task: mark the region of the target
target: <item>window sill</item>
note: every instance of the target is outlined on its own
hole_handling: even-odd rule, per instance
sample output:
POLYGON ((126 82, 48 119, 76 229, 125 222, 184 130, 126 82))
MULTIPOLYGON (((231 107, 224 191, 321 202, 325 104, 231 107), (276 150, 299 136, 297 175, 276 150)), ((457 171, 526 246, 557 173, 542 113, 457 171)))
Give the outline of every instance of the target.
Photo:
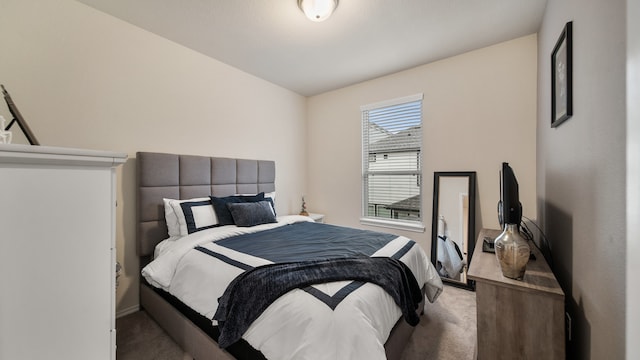
POLYGON ((365 225, 390 228, 409 231, 418 232, 425 232, 425 225, 421 222, 397 221, 372 218, 360 218, 360 223, 365 225))

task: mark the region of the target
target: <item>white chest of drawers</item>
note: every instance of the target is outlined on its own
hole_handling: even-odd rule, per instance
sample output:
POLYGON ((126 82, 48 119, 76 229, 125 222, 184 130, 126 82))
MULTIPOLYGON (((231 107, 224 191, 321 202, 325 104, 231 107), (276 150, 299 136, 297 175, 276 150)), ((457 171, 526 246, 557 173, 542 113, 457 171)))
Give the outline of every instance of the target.
POLYGON ((126 161, 126 154, 49 147, 1 144, 0 149, 0 270, 2 281, 0 288, 0 359, 115 359, 115 199, 116 189, 115 168, 126 161))

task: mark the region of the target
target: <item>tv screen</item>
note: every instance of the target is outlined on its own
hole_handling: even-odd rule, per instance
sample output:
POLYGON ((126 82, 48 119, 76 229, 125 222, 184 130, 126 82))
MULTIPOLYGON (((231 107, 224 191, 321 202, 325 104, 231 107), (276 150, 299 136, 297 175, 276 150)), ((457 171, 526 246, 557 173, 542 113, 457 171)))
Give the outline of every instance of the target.
POLYGON ((518 182, 512 169, 507 162, 503 162, 500 174, 500 202, 498 208, 500 224, 504 227, 504 224, 520 224, 522 217, 522 207, 519 198, 518 182))

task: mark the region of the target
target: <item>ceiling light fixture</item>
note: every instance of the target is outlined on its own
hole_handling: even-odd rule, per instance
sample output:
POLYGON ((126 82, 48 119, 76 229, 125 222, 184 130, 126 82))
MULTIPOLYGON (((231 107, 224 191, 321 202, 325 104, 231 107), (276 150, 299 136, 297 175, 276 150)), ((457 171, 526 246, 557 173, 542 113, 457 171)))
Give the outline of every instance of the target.
POLYGON ((334 11, 337 8, 339 0, 298 0, 298 6, 305 14, 309 19, 315 22, 320 22, 326 20, 334 11))

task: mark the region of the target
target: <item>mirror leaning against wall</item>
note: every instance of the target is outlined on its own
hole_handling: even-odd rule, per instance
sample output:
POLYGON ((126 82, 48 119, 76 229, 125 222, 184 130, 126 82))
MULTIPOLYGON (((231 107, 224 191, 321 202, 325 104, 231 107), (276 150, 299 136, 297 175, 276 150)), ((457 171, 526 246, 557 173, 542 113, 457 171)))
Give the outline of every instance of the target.
POLYGON ((434 172, 434 179, 432 235, 431 260, 443 281, 462 288, 473 289, 473 283, 466 276, 475 244, 475 209, 476 187, 476 172, 434 172))

